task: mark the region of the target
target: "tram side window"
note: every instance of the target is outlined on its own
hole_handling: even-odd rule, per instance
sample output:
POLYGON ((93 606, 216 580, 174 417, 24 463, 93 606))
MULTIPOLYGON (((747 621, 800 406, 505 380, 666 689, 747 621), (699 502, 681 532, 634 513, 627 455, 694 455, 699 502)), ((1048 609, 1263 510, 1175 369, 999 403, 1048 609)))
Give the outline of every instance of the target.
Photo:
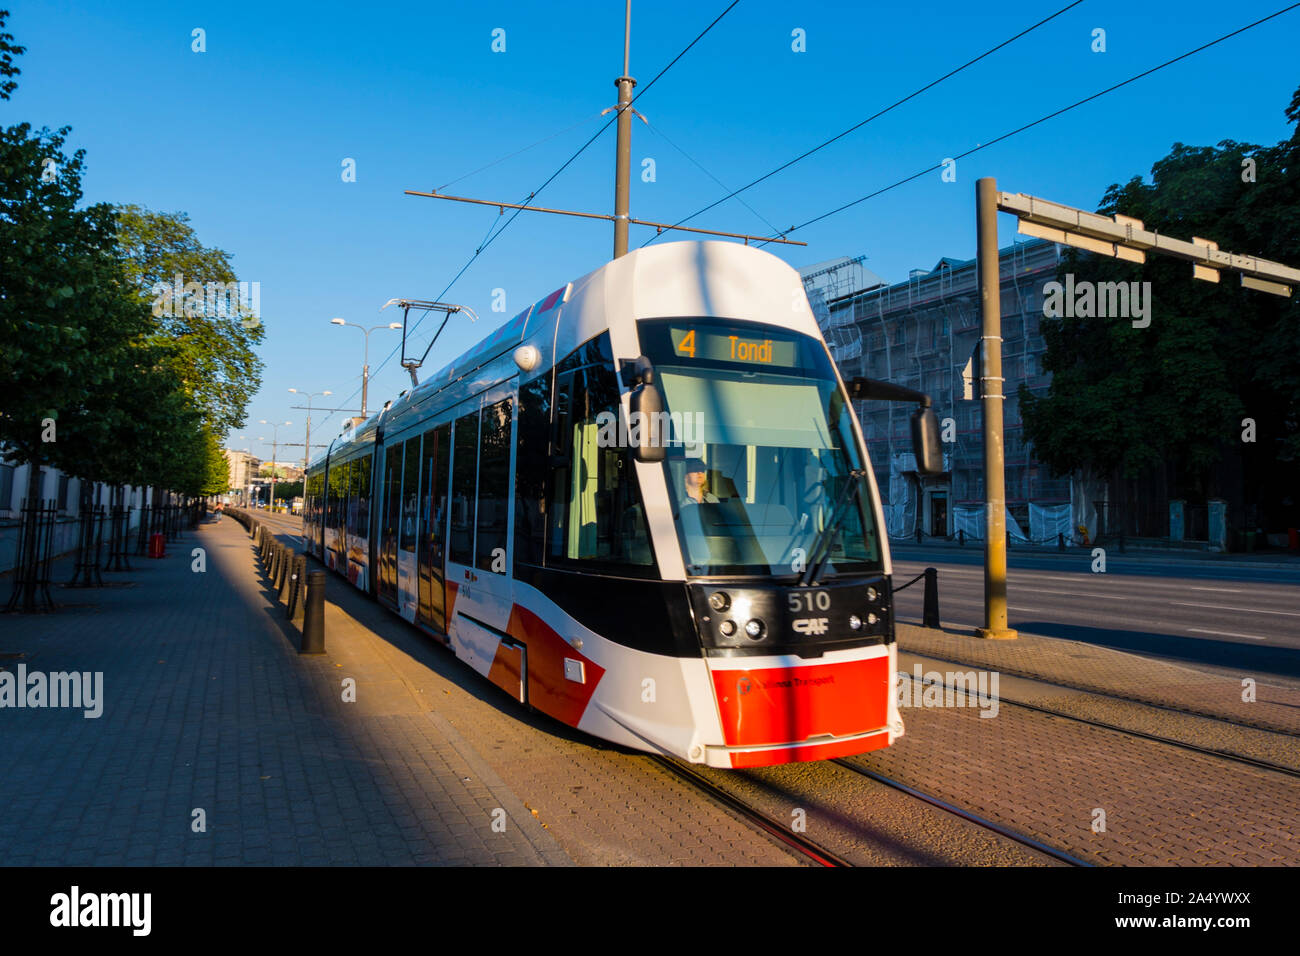
POLYGON ((402 463, 402 445, 389 446, 386 450, 386 461, 384 473, 384 493, 383 508, 384 520, 382 538, 386 547, 390 547, 395 540, 399 521, 401 469, 402 463))
POLYGON ((619 414, 619 396, 607 332, 582 346, 560 364, 556 373, 556 396, 555 468, 551 472, 551 506, 547 564, 577 563, 639 573, 654 563, 631 450, 601 441, 603 419, 597 422, 602 412, 619 414))
POLYGON ((350 529, 349 514, 349 507, 351 499, 351 478, 352 462, 344 462, 339 467, 339 472, 336 526, 346 531, 350 529))
POLYGON ((369 535, 369 509, 371 460, 367 457, 356 459, 350 463, 348 518, 347 528, 349 533, 363 537, 369 535))
POLYGON ((447 491, 447 472, 450 438, 450 425, 443 425, 424 433, 423 450, 424 460, 421 497, 421 525, 427 537, 428 557, 441 573, 443 543, 445 534, 447 491))
POLYGON ((399 534, 399 548, 403 551, 415 551, 417 537, 416 524, 418 512, 418 493, 420 462, 420 437, 415 437, 406 441, 403 471, 403 485, 401 495, 401 520, 399 534))
POLYGON ((332 529, 337 527, 338 519, 339 483, 342 476, 342 469, 340 465, 334 464, 328 470, 328 488, 325 519, 325 526, 332 529))
POLYGON ((513 402, 510 398, 484 408, 482 412, 476 529, 475 566, 481 570, 505 573, 509 495, 509 474, 511 426, 513 402))
POLYGON ((478 425, 479 413, 475 411, 458 419, 455 426, 452 470, 451 505, 451 530, 449 546, 449 561, 470 566, 473 561, 474 510, 478 444, 478 425))
POLYGON ((547 458, 550 427, 550 397, 551 375, 543 375, 520 387, 516 447, 515 489, 514 561, 518 564, 542 565, 543 561, 546 508, 546 478, 549 468, 547 458))

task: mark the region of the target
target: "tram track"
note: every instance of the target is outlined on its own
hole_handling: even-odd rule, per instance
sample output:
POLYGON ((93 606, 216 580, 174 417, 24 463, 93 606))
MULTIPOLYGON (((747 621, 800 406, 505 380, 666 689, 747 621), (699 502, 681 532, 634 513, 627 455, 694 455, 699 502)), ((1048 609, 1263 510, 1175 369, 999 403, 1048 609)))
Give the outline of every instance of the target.
POLYGON ((657 755, 649 755, 648 759, 679 780, 736 813, 746 821, 788 848, 793 850, 816 865, 824 867, 849 867, 853 865, 845 859, 736 797, 689 767, 670 758, 657 755))
MULTIPOLYGON (((1003 666, 996 669, 1006 676, 1021 678, 1061 689, 1075 691, 1128 704, 1134 704, 1180 716, 1211 720, 1244 730, 1257 731, 1293 738, 1300 740, 1300 732, 1256 723, 1250 723, 1212 712, 1191 709, 1111 692, 1096 687, 1062 683, 1058 681, 1046 679, 1039 674, 1003 666)), ((987 663, 943 659, 944 662, 972 668, 989 667, 987 663)), ((897 623, 917 627, 925 626, 919 619, 899 619, 897 623)))
MULTIPOLYGON (((1300 770, 1280 764, 1224 750, 1206 747, 1162 735, 1136 730, 1119 725, 1016 700, 999 695, 997 703, 1007 705, 1043 715, 1063 719, 1136 738, 1169 746, 1267 771, 1279 773, 1294 778, 1300 778, 1300 770)), ((945 681, 923 681, 923 683, 962 693, 970 693, 967 689, 959 688, 945 681)), ((1222 721, 1233 725, 1273 733, 1277 732, 1247 725, 1238 725, 1231 721, 1222 721)), ((1112 695, 1100 694, 1106 697, 1131 703, 1143 703, 1112 695)), ((1069 688, 1091 693, 1082 688, 1069 688)))
POLYGON ((875 771, 858 766, 846 758, 838 758, 827 761, 861 776, 897 790, 970 823, 1071 866, 1090 867, 1095 865, 1077 857, 962 808, 875 771))

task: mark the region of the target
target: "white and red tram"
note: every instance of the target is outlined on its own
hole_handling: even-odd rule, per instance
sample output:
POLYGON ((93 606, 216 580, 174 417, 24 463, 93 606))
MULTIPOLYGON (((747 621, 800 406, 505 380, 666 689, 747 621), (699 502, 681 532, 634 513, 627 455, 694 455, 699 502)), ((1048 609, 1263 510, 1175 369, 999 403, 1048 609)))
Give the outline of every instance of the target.
MULTIPOLYGON (((708 240, 657 245, 630 253, 547 295, 448 366, 338 439, 308 469, 303 525, 311 550, 335 571, 447 645, 454 653, 518 700, 580 730, 623 745, 720 767, 746 767, 851 755, 887 746, 904 731, 893 692, 896 668, 890 558, 879 497, 850 397, 930 402, 920 393, 859 379, 840 381, 795 270, 767 252, 708 240)), ((938 470, 933 414, 925 407, 912 416, 920 470, 938 470)))

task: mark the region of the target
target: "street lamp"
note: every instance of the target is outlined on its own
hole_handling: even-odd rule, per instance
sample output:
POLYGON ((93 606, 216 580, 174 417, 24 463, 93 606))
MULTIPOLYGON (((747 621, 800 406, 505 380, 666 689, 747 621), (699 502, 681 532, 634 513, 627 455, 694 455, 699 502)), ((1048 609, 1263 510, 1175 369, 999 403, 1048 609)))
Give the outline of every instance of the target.
POLYGON ((274 511, 274 495, 276 479, 275 469, 278 450, 278 427, 292 425, 292 422, 288 421, 277 423, 273 423, 266 420, 259 420, 259 423, 270 425, 273 430, 273 454, 271 464, 271 486, 268 504, 270 510, 274 511))
POLYGON ((329 321, 336 326, 351 326, 363 331, 365 340, 361 410, 361 414, 364 420, 367 414, 367 397, 368 375, 369 368, 368 363, 368 342, 369 334, 378 329, 401 329, 403 324, 396 322, 378 325, 368 329, 363 326, 348 322, 341 318, 334 318, 329 321))
POLYGON ((288 391, 295 394, 306 397, 308 403, 307 408, 306 433, 304 444, 304 473, 309 463, 310 447, 311 409, 311 401, 313 397, 331 395, 332 391, 328 390, 318 393, 304 393, 295 388, 289 388, 288 391))

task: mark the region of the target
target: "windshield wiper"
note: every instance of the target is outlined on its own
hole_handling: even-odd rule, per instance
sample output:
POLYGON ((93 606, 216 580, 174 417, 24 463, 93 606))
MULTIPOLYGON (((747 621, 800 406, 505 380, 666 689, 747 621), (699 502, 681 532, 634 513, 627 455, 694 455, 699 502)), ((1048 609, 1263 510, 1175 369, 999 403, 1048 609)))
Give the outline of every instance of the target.
POLYGON ((853 469, 848 474, 848 481, 834 507, 829 514, 826 523, 814 542, 809 554, 809 562, 799 581, 799 586, 806 587, 815 581, 819 581, 824 565, 829 558, 833 540, 842 522, 842 516, 848 502, 857 497, 857 492, 865 475, 865 469, 853 469))

